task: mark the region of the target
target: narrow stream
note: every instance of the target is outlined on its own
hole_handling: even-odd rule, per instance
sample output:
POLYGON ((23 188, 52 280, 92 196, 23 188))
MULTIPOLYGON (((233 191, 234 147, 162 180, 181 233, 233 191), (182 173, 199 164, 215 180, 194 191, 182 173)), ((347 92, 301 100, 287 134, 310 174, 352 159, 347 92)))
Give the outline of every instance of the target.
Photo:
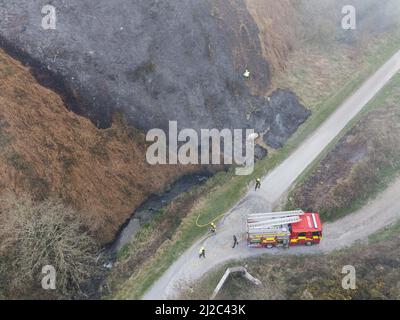
POLYGON ((135 210, 132 216, 121 228, 114 241, 104 249, 101 255, 111 256, 114 261, 116 253, 136 235, 142 225, 151 220, 154 214, 158 212, 161 209, 169 204, 180 195, 194 187, 205 183, 212 174, 210 173, 204 172, 197 174, 184 176, 171 185, 170 189, 160 195, 153 195, 146 200, 140 207, 135 210))

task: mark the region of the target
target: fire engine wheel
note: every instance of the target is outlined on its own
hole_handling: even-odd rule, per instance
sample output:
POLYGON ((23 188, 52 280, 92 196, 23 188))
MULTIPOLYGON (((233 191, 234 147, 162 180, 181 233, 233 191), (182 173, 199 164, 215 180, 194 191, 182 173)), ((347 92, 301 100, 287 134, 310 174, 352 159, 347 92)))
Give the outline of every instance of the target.
POLYGON ((273 245, 272 244, 268 244, 266 247, 269 249, 272 249, 273 247, 273 245))
POLYGON ((306 242, 306 246, 312 246, 312 242, 306 242))

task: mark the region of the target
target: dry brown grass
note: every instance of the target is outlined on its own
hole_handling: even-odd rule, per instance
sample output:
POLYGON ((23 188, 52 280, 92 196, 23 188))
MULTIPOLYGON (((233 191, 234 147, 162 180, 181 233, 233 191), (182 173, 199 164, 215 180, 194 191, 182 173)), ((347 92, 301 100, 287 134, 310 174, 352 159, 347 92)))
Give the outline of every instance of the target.
POLYGON ((270 65, 273 73, 277 73, 285 69, 288 56, 293 47, 298 40, 298 27, 300 23, 300 19, 295 9, 290 0, 283 0, 279 1, 271 0, 246 0, 245 2, 249 12, 258 26, 259 32, 258 36, 262 47, 263 56, 270 65))
POLYGON ((11 191, 19 194, 28 193, 38 200, 49 198, 60 198, 66 203, 85 212, 88 224, 97 234, 101 242, 111 241, 119 227, 146 198, 153 193, 160 192, 181 175, 194 171, 195 167, 185 166, 149 166, 145 158, 145 143, 143 134, 128 126, 121 117, 116 117, 112 127, 105 130, 99 130, 87 119, 68 111, 61 98, 56 94, 38 84, 27 68, 0 51, 0 193, 11 191))

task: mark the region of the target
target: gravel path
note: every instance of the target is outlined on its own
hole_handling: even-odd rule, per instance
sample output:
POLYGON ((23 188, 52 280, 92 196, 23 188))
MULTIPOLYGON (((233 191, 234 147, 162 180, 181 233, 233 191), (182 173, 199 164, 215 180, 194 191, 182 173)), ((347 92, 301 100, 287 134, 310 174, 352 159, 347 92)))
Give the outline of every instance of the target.
POLYGON ((383 66, 363 84, 361 88, 345 101, 329 119, 322 124, 309 138, 280 165, 263 178, 261 190, 255 192, 251 190, 225 217, 218 226, 218 231, 217 235, 201 240, 184 253, 152 287, 145 295, 143 299, 173 299, 183 285, 198 279, 214 267, 230 260, 239 259, 265 254, 295 254, 328 252, 350 244, 355 241, 364 239, 369 235, 390 224, 400 217, 400 204, 398 197, 400 190, 400 180, 395 183, 370 204, 362 209, 338 221, 324 226, 324 238, 320 246, 308 248, 304 247, 292 248, 288 250, 260 250, 247 248, 245 241, 245 217, 247 213, 267 212, 272 210, 289 189, 296 179, 318 156, 321 152, 362 109, 387 83, 400 69, 400 50, 383 66), (203 245, 206 249, 207 259, 199 260, 198 254, 199 248, 203 245), (234 233, 240 240, 239 247, 232 249, 234 233))

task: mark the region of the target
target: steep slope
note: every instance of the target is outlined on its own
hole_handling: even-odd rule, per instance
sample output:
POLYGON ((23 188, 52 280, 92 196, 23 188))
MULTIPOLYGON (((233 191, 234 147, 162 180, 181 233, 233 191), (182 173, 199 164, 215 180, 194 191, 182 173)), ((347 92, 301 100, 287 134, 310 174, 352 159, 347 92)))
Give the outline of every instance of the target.
POLYGON ((278 1, 264 0, 245 0, 246 7, 254 20, 259 30, 259 39, 262 49, 263 56, 269 63, 272 69, 271 71, 273 74, 282 70, 285 68, 287 59, 289 53, 298 42, 297 37, 300 33, 301 25, 300 14, 296 12, 296 8, 292 0, 282 0, 278 1))
MULTIPOLYGON (((57 11, 57 30, 44 30, 41 25, 43 3, 39 0, 14 2, 0 1, 0 45, 7 53, 1 52, 1 143, 3 147, 1 159, 1 192, 29 193, 39 200, 50 197, 59 198, 78 209, 85 211, 88 221, 102 242, 110 241, 118 228, 139 204, 152 193, 163 190, 165 186, 182 175, 197 169, 190 167, 150 167, 145 162, 144 130, 157 127, 165 128, 169 120, 178 120, 179 127, 204 128, 252 128, 265 134, 264 141, 271 146, 280 148, 310 113, 299 103, 295 94, 285 90, 277 90, 267 99, 262 97, 269 89, 272 70, 277 68, 289 45, 283 37, 266 47, 254 18, 243 0, 193 1, 137 1, 133 3, 125 0, 88 2, 56 0, 52 2, 57 11), (247 67, 252 72, 248 81, 241 75, 247 67), (264 53, 273 49, 276 56, 264 53), (44 87, 54 89, 58 95, 44 87), (15 60, 20 60, 26 67, 15 60)), ((284 7, 269 0, 276 12, 284 7)))
MULTIPOLYGON (((271 67, 265 59, 259 37, 259 30, 242 0, 199 1, 195 0, 182 1, 178 0, 165 1, 145 0, 134 1, 122 0, 109 1, 105 0, 85 2, 73 0, 67 2, 58 0, 52 2, 58 13, 57 30, 42 30, 40 11, 43 4, 40 0, 24 0, 18 2, 0 1, 0 35, 3 39, 2 45, 20 55, 24 53, 41 68, 61 76, 74 111, 88 117, 99 127, 109 127, 114 111, 122 111, 130 123, 139 129, 166 128, 169 120, 177 120, 180 128, 189 127, 198 130, 202 128, 253 128, 262 133, 276 122, 283 127, 297 127, 298 123, 293 124, 290 117, 278 115, 296 114, 298 122, 302 123, 309 114, 287 91, 273 94, 269 99, 251 94, 265 92, 270 83, 271 67), (246 68, 251 71, 251 79, 246 82, 242 75, 246 68), (258 111, 257 116, 252 116, 254 109, 258 111)), ((274 132, 275 138, 286 141, 288 133, 274 132)), ((273 7, 276 1, 268 1, 273 7)))
POLYGON ((153 167, 145 162, 145 143, 143 134, 126 124, 121 117, 116 117, 112 126, 104 130, 97 129, 90 121, 67 110, 61 98, 52 91, 38 84, 27 68, 0 51, 0 194, 8 191, 32 194, 38 201, 47 198, 61 198, 67 203, 84 212, 89 226, 96 232, 100 242, 111 241, 119 227, 131 214, 138 205, 154 192, 160 192, 170 183, 182 175, 194 171, 194 167, 161 166, 153 167))

